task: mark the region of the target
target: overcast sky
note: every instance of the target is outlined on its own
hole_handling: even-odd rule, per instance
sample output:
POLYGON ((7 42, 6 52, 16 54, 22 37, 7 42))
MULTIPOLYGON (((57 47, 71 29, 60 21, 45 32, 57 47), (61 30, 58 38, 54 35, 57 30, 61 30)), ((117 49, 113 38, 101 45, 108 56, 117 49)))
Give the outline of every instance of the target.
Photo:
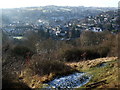
POLYGON ((12 8, 25 7, 40 6, 52 5, 63 6, 85 6, 90 7, 88 6, 101 7, 118 7, 118 3, 120 0, 0 0, 0 8, 12 8))

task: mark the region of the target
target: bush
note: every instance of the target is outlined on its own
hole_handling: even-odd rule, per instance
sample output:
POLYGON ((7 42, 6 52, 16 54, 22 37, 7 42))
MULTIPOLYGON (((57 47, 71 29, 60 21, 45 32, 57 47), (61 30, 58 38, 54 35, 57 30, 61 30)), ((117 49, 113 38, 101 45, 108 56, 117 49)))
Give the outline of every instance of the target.
POLYGON ((97 48, 89 48, 85 49, 82 51, 86 52, 86 59, 91 59, 89 60, 93 59, 101 57, 100 56, 96 49, 97 48))
POLYGON ((62 58, 66 60, 64 61, 77 61, 81 59, 81 54, 84 53, 80 50, 76 49, 71 49, 67 50, 62 54, 62 58))
POLYGON ((79 49, 78 48, 74 49, 70 49, 65 51, 61 56, 65 61, 71 61, 69 62, 75 61, 84 60, 91 59, 89 60, 102 57, 106 57, 107 56, 109 52, 109 48, 104 46, 93 46, 91 47, 86 47, 79 49))
POLYGON ((49 60, 46 58, 41 57, 43 56, 35 56, 34 60, 32 57, 32 60, 31 60, 29 68, 36 74, 40 75, 44 75, 52 73, 66 72, 66 71, 70 70, 68 66, 67 66, 62 62, 55 60, 49 60))
POLYGON ((13 54, 16 55, 22 56, 25 57, 28 52, 31 52, 31 55, 33 53, 30 49, 24 46, 23 46, 17 45, 19 46, 15 46, 12 50, 13 54))
POLYGON ((99 52, 100 57, 104 57, 108 56, 109 51, 110 51, 109 47, 104 47, 106 46, 102 47, 104 46, 99 46, 97 50, 98 54, 99 52))
POLYGON ((28 90, 32 90, 27 86, 28 85, 24 83, 20 81, 19 82, 18 76, 14 73, 7 70, 3 70, 2 75, 3 75, 2 78, 2 89, 5 90, 10 89, 10 88, 14 90, 15 89, 22 90, 27 89, 28 90))

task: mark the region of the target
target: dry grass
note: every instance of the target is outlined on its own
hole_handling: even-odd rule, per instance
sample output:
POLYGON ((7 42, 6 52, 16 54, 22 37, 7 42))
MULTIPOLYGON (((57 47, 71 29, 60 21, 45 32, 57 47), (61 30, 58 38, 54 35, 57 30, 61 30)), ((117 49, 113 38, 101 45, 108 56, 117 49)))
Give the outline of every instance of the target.
POLYGON ((118 80, 118 58, 116 57, 108 57, 106 58, 100 58, 92 60, 82 61, 81 61, 77 63, 76 62, 74 63, 65 63, 68 65, 74 68, 76 67, 77 70, 81 71, 86 72, 91 75, 92 75, 92 80, 91 78, 90 82, 80 88, 86 88, 87 85, 93 84, 97 82, 99 82, 105 80, 106 80, 106 83, 94 86, 96 87, 91 89, 95 89, 96 90, 96 88, 118 88, 120 84, 118 80), (99 64, 102 63, 105 62, 106 64, 105 66, 101 67, 95 67, 99 64))
POLYGON ((21 81, 27 84, 29 87, 34 88, 40 88, 42 87, 42 83, 45 82, 47 82, 51 80, 56 76, 60 75, 60 76, 64 75, 69 74, 75 71, 76 70, 66 65, 62 62, 57 60, 48 60, 47 56, 46 55, 44 56, 35 55, 34 58, 33 56, 29 64, 26 65, 26 69, 25 67, 18 75, 19 78, 23 78, 22 79, 21 81))
POLYGON ((71 66, 73 69, 75 66, 79 69, 83 69, 82 70, 88 69, 97 65, 101 63, 106 62, 112 61, 117 59, 117 57, 108 57, 104 58, 100 58, 91 60, 86 60, 85 62, 85 60, 77 62, 73 62, 71 63, 67 62, 66 65, 71 66))

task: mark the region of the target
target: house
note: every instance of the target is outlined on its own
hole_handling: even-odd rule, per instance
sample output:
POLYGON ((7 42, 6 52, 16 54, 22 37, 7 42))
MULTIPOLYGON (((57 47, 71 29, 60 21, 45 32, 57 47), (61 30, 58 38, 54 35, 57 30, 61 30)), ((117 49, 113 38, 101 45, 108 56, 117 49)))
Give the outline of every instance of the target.
POLYGON ((93 27, 92 26, 91 31, 98 32, 102 32, 102 29, 98 27, 93 27))
POLYGON ((61 36, 62 37, 66 36, 67 32, 65 31, 56 31, 56 36, 61 36))

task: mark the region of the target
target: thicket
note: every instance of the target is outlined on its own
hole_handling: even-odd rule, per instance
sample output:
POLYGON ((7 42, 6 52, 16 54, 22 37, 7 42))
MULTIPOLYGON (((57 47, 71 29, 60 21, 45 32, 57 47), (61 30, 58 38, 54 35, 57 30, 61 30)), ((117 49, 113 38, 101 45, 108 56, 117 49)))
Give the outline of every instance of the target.
POLYGON ((48 54, 43 54, 45 55, 41 55, 33 56, 30 63, 29 68, 35 73, 33 74, 43 75, 47 75, 45 74, 49 75, 50 73, 59 74, 63 73, 70 72, 71 68, 67 66, 62 62, 58 60, 49 59, 48 54))
POLYGON ((66 44, 60 47, 62 48, 59 50, 58 49, 58 54, 60 51, 60 54, 63 59, 63 60, 68 61, 76 61, 83 60, 92 59, 105 57, 110 56, 118 56, 118 38, 119 34, 113 34, 108 31, 100 32, 93 32, 89 31, 85 31, 81 34, 80 38, 76 39, 77 40, 72 42, 72 40, 69 44, 68 46, 68 42, 64 43, 66 44), (64 46, 67 45, 67 47, 64 46), (74 42, 74 44, 72 43, 74 42))
POLYGON ((77 39, 72 41, 55 41, 49 38, 49 39, 42 40, 42 41, 38 39, 38 35, 30 33, 32 35, 27 37, 29 38, 29 39, 21 41, 22 44, 20 45, 16 44, 12 49, 12 53, 14 53, 16 55, 23 56, 25 57, 27 52, 31 52, 32 53, 31 55, 35 53, 40 54, 46 53, 51 57, 56 60, 69 61, 77 61, 82 60, 93 59, 102 57, 113 56, 117 56, 118 54, 118 38, 117 40, 118 34, 113 34, 108 31, 101 32, 83 31, 81 34, 80 38, 77 39), (34 45, 31 45, 33 41, 34 45), (29 41, 30 43, 28 43, 29 41), (34 51, 33 49, 34 47, 34 51))
POLYGON ((15 55, 26 57, 28 52, 29 53, 32 55, 34 53, 27 47, 18 45, 16 46, 12 49, 12 53, 15 55))

